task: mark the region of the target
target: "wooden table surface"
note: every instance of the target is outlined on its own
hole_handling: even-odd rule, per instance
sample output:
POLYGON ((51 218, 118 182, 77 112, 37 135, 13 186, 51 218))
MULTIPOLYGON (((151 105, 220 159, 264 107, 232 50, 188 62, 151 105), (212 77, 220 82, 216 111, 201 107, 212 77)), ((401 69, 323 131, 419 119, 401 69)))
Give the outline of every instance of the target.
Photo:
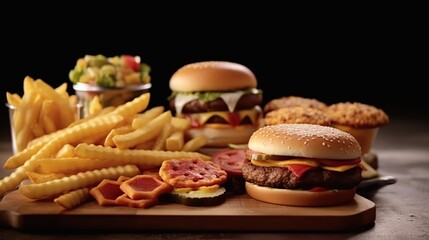
MULTIPOLYGON (((244 232, 198 232, 198 226, 195 226, 195 231, 189 232, 121 232, 106 230, 102 232, 56 232, 52 231, 32 232, 22 231, 10 228, 0 228, 0 239, 82 239, 224 239, 283 239, 287 238, 324 239, 429 239, 429 129, 428 118, 418 117, 405 117, 398 115, 398 117, 392 117, 391 122, 380 130, 373 151, 379 158, 379 171, 381 175, 391 175, 397 178, 397 183, 380 187, 361 190, 358 193, 376 204, 376 215, 375 224, 367 228, 352 232, 254 232, 248 231, 244 232)), ((3 136, 0 145, 0 160, 5 161, 11 154, 11 147, 8 137, 9 131, 2 131, 3 136)), ((0 169, 0 177, 2 178, 11 172, 0 169)))

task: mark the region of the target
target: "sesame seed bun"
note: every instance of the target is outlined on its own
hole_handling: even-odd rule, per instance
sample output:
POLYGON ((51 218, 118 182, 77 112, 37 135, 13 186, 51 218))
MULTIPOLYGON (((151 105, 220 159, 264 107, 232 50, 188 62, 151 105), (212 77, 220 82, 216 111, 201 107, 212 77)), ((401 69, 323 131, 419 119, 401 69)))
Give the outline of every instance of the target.
POLYGON ((245 66, 238 63, 223 61, 206 61, 204 62, 200 62, 188 64, 182 67, 175 72, 171 78, 169 84, 171 90, 179 92, 213 91, 230 91, 248 88, 255 88, 257 85, 257 81, 252 71, 245 66))
POLYGON ((259 127, 255 125, 242 125, 234 127, 229 125, 223 124, 224 126, 213 128, 210 124, 199 128, 192 128, 186 131, 186 138, 190 139, 194 138, 200 135, 206 136, 207 141, 204 147, 226 147, 230 144, 241 144, 246 143, 250 137, 259 127))
MULTIPOLYGON (((360 180, 361 174, 358 165, 346 171, 332 170, 327 170, 320 167, 321 170, 307 170, 312 172, 305 176, 295 173, 293 169, 301 169, 292 167, 299 165, 304 168, 309 166, 308 165, 296 163, 300 160, 294 159, 295 162, 290 165, 282 166, 262 166, 250 167, 254 162, 247 163, 243 168, 243 175, 246 181, 245 186, 246 191, 249 196, 257 200, 269 203, 293 206, 330 206, 343 204, 352 200, 356 192, 356 185, 360 180), (288 188, 284 184, 301 180, 305 182, 304 177, 308 183, 315 181, 311 187, 303 189, 294 187, 288 188), (323 185, 327 176, 332 175, 327 171, 340 171, 333 174, 337 176, 335 179, 336 186, 328 184, 320 189, 316 188, 323 185), (354 179, 352 174, 357 172, 359 178, 353 184, 346 187, 341 187, 342 181, 347 182, 354 179), (325 171, 322 177, 316 177, 318 171, 325 171), (280 183, 274 182, 276 178, 280 183), (295 176, 290 178, 291 174, 295 176), (272 184, 279 184, 280 186, 272 184)), ((302 158, 304 163, 306 158, 322 163, 326 160, 334 160, 338 163, 344 162, 346 166, 349 160, 360 158, 361 154, 361 147, 355 138, 351 135, 338 129, 326 126, 310 124, 292 124, 288 123, 266 126, 261 128, 252 134, 248 144, 249 149, 266 156, 285 156, 286 161, 292 156, 302 158)))
POLYGON ((173 93, 170 99, 170 107, 175 115, 179 117, 183 117, 191 120, 191 128, 186 131, 186 137, 190 139, 200 135, 206 136, 207 141, 204 147, 226 147, 230 144, 243 144, 247 143, 250 136, 261 124, 262 114, 261 106, 262 98, 262 92, 257 89, 257 80, 251 70, 242 64, 225 61, 205 61, 201 62, 196 62, 183 66, 174 73, 170 79, 169 86, 173 93))
POLYGON ((282 189, 267 187, 259 186, 253 183, 245 182, 245 187, 247 194, 253 198, 264 202, 282 205, 305 207, 331 206, 335 205, 339 205, 347 202, 353 199, 356 192, 356 188, 348 189, 330 190, 318 192, 315 192, 303 190, 296 190, 282 189))
POLYGON ((353 159, 361 156, 361 148, 357 140, 350 134, 332 127, 309 124, 279 124, 277 125, 265 126, 253 133, 248 142, 249 149, 266 154, 275 155, 314 158, 342 160, 353 159))

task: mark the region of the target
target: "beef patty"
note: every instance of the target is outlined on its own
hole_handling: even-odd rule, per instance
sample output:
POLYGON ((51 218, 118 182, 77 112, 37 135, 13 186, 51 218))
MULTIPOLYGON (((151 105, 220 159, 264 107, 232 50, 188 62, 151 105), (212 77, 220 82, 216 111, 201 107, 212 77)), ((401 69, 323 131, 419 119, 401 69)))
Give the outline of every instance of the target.
MULTIPOLYGON (((185 114, 194 113, 206 112, 217 111, 228 111, 228 107, 226 103, 220 98, 210 101, 205 101, 198 99, 193 100, 185 104, 181 112, 185 114)), ((239 100, 235 108, 235 111, 249 109, 251 109, 258 105, 262 103, 262 94, 244 94, 239 100)), ((170 107, 173 112, 171 113, 175 114, 175 97, 169 101, 170 107)))
POLYGON ((289 167, 266 167, 256 166, 250 162, 249 163, 244 164, 242 170, 244 179, 249 182, 253 183, 260 186, 289 189, 310 189, 316 187, 322 187, 332 189, 349 189, 357 186, 362 179, 361 173, 362 169, 358 166, 343 172, 332 171, 321 168, 313 168, 307 171, 299 179, 289 167))

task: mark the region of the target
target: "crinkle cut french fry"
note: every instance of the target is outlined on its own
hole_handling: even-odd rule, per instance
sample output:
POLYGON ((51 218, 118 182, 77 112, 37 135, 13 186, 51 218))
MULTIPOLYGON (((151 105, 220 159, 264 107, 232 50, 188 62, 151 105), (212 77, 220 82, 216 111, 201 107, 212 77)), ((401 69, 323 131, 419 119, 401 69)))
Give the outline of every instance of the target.
POLYGON ((34 123, 31 129, 32 134, 35 138, 40 137, 44 135, 45 135, 45 133, 43 129, 42 125, 41 125, 37 122, 35 123, 34 123))
POLYGON ((153 150, 154 145, 155 141, 153 140, 149 141, 148 141, 137 144, 134 148, 134 149, 149 150, 153 150))
POLYGON ((148 124, 141 128, 137 129, 132 132, 125 134, 113 136, 113 141, 118 148, 123 149, 127 149, 132 147, 142 142, 148 141, 155 138, 161 131, 163 126, 169 122, 172 118, 171 111, 166 111, 161 114, 155 118, 151 120, 148 124))
POLYGON ((138 113, 144 111, 147 107, 149 103, 150 97, 150 93, 146 92, 130 101, 116 107, 114 111, 110 114, 118 114, 124 117, 125 119, 138 113))
POLYGON ((35 102, 28 103, 31 105, 27 106, 21 106, 16 110, 24 111, 25 113, 24 118, 25 116, 24 124, 26 125, 20 129, 15 129, 15 133, 17 149, 19 151, 21 151, 26 148, 28 144, 31 140, 35 138, 35 137, 32 132, 33 125, 36 124, 40 112, 42 99, 38 96, 37 95, 34 101, 35 102))
POLYGON ((62 141, 60 140, 58 141, 52 140, 45 145, 34 155, 21 166, 16 169, 13 173, 0 180, 0 197, 7 192, 13 190, 17 186, 25 179, 27 178, 27 172, 33 171, 39 167, 37 160, 39 158, 47 157, 52 155, 56 151, 61 148, 62 141))
POLYGON ((104 132, 100 132, 93 135, 79 140, 78 142, 72 144, 84 143, 93 144, 103 144, 108 133, 104 132))
POLYGON ((171 136, 166 139, 166 150, 169 151, 179 151, 183 148, 184 142, 184 132, 182 131, 176 131, 178 132, 174 132, 171 136))
POLYGON ((47 116, 43 116, 43 118, 42 122, 44 131, 49 134, 49 133, 53 133, 53 132, 57 131, 57 128, 53 120, 47 116))
MULTIPOLYGON (((35 91, 33 86, 34 82, 34 81, 31 77, 27 76, 24 79, 23 83, 24 93, 21 101, 20 106, 29 106, 30 104, 31 103, 35 101, 35 97, 38 95, 34 93, 35 91)), ((15 130, 23 128, 25 123, 24 122, 25 111, 20 110, 20 108, 18 108, 14 111, 13 118, 13 125, 15 130)), ((15 135, 17 134, 15 131, 15 135)))
POLYGON ((13 93, 13 94, 9 92, 6 92, 6 96, 8 104, 16 108, 18 105, 19 107, 20 101, 21 103, 21 98, 17 93, 13 93))
POLYGON ((76 120, 75 112, 74 111, 70 106, 68 99, 63 98, 63 97, 50 86, 42 80, 39 79, 34 82, 35 87, 38 89, 38 93, 42 95, 43 97, 47 99, 51 99, 58 105, 59 109, 61 109, 60 113, 61 119, 61 124, 60 129, 67 127, 70 124, 76 120))
POLYGON ((26 172, 27 177, 29 178, 32 183, 36 183, 37 181, 37 180, 41 174, 42 173, 34 172, 26 172))
MULTIPOLYGON (((69 101, 70 97, 66 90, 67 90, 67 82, 55 89, 51 87, 41 79, 35 80, 28 76, 25 76, 23 83, 24 93, 21 99, 16 93, 15 95, 7 94, 8 101, 14 101, 16 107, 13 113, 12 119, 12 123, 16 140, 16 150, 21 151, 28 146, 29 142, 39 137, 65 127, 77 119, 76 109, 76 105, 71 105, 69 101)), ((74 95, 76 99, 78 98, 74 95)))
POLYGON ((38 167, 38 164, 36 160, 37 156, 37 154, 36 154, 22 165, 22 166, 19 167, 13 172, 8 176, 0 180, 0 197, 2 196, 9 191, 10 191, 16 188, 22 181, 23 180, 27 178, 27 176, 26 172, 31 171, 32 171, 38 167))
POLYGON ((91 100, 89 108, 89 114, 92 115, 98 114, 103 108, 103 107, 98 96, 97 95, 91 100))
POLYGON ((39 117, 38 122, 43 124, 45 132, 50 133, 54 132, 55 131, 60 128, 61 124, 60 122, 61 120, 60 114, 59 113, 60 111, 52 99, 47 99, 43 101, 41 108, 39 117))
POLYGON ((89 193, 89 189, 90 188, 86 187, 85 188, 81 188, 76 190, 71 191, 60 196, 54 199, 54 201, 56 204, 61 206, 66 209, 71 209, 76 207, 92 199, 92 197, 89 193))
MULTIPOLYGON (((39 166, 36 159, 50 156, 61 147, 63 139, 57 138, 49 142, 39 149, 30 159, 26 160, 24 164, 20 166, 13 172, 8 176, 0 180, 0 196, 3 196, 5 193, 14 189, 25 179, 27 178, 27 173, 36 170, 39 166)), ((69 139, 67 135, 65 135, 65 139, 69 139)), ((30 151, 25 153, 25 154, 29 154, 30 151)))
POLYGON ((142 113, 135 116, 132 122, 132 125, 133 129, 137 129, 142 127, 146 125, 149 121, 155 118, 161 114, 163 111, 164 113, 164 107, 162 106, 158 106, 147 110, 142 113))
POLYGON ((56 158, 59 158, 72 157, 76 156, 74 152, 75 147, 73 145, 69 144, 66 144, 62 147, 61 147, 55 155, 56 158))
POLYGON ((45 145, 50 141, 53 139, 57 138, 57 137, 65 132, 65 129, 62 129, 55 132, 48 134, 42 136, 38 138, 32 140, 24 150, 19 152, 14 155, 11 156, 5 163, 3 167, 6 169, 13 169, 18 167, 21 166, 35 154, 45 145))
POLYGON ((17 153, 18 154, 13 155, 7 160, 6 161, 3 167, 6 169, 13 169, 23 165, 23 164, 39 151, 48 141, 40 141, 38 143, 26 148, 22 151, 17 153))
POLYGON ((113 137, 117 135, 129 133, 129 132, 133 131, 133 129, 131 125, 124 125, 111 130, 107 136, 106 137, 104 143, 105 146, 109 146, 114 147, 116 146, 114 142, 113 141, 113 137))
POLYGON ((33 184, 34 183, 41 183, 46 182, 65 177, 72 174, 58 173, 46 173, 30 172, 26 172, 26 174, 33 184))
POLYGON ((184 131, 190 128, 191 124, 191 120, 186 118, 173 117, 171 121, 172 126, 173 126, 176 131, 184 131))
POLYGON ((35 102, 36 94, 24 94, 21 103, 15 110, 14 109, 12 122, 15 136, 19 133, 19 131, 25 127, 25 122, 26 118, 25 117, 26 109, 30 106, 32 102, 35 102))
POLYGON ((105 134, 105 136, 109 132, 120 123, 124 118, 119 115, 111 115, 103 117, 95 118, 89 121, 74 126, 70 128, 66 128, 63 134, 57 137, 60 138, 64 138, 68 140, 63 144, 75 142, 95 135, 99 136, 105 134))
POLYGON ((45 145, 34 155, 21 166, 16 169, 11 175, 0 180, 0 196, 13 189, 20 184, 22 180, 26 179, 26 171, 33 171, 38 165, 37 159, 51 156, 54 154, 65 144, 76 141, 100 132, 104 131, 108 132, 123 120, 123 117, 116 115, 110 115, 102 118, 96 118, 90 121, 65 129, 65 131, 54 139, 50 141, 45 145))
POLYGON ((80 157, 87 158, 102 159, 108 161, 118 161, 124 164, 133 164, 137 165, 143 169, 153 169, 161 166, 162 162, 169 159, 192 158, 199 158, 203 160, 211 160, 211 157, 198 152, 170 151, 165 151, 126 149, 122 149, 100 146, 84 144, 78 144, 75 149, 75 154, 80 157))
POLYGON ((29 76, 26 76, 23 81, 23 88, 24 94, 22 95, 24 95, 29 92, 32 91, 33 91, 34 87, 34 79, 29 76))
POLYGON ((69 85, 65 82, 63 83, 59 86, 54 89, 57 93, 63 97, 63 98, 68 100, 69 96, 68 92, 67 91, 67 86, 69 85))
POLYGON ((109 167, 117 166, 122 164, 118 162, 112 162, 99 159, 85 158, 77 157, 69 157, 65 158, 42 158, 37 160, 43 172, 48 173, 63 173, 61 172, 74 173, 81 172, 98 169, 109 167))
POLYGON ((35 138, 31 131, 32 127, 37 120, 40 112, 42 101, 41 97, 39 96, 37 92, 33 90, 29 90, 24 96, 22 101, 15 111, 16 115, 14 113, 14 121, 17 116, 18 120, 14 122, 14 129, 15 133, 17 150, 21 151, 26 148, 28 143, 35 138), (20 121, 19 118, 23 118, 20 121))
POLYGON ((94 118, 99 117, 112 113, 115 108, 116 107, 111 106, 103 108, 98 114, 92 115, 87 116, 84 118, 79 119, 69 125, 68 127, 73 127, 71 126, 77 125, 90 120, 94 118))
POLYGON ((171 124, 169 123, 168 123, 164 125, 160 133, 155 140, 155 142, 152 149, 155 150, 166 150, 166 139, 172 134, 173 128, 171 124))
POLYGON ((196 151, 200 148, 204 146, 207 142, 207 137, 203 135, 199 135, 187 141, 184 145, 182 149, 182 151, 187 151, 192 152, 196 151))
POLYGON ((51 140, 55 138, 63 132, 65 131, 65 129, 61 129, 54 132, 46 134, 38 138, 36 138, 30 141, 27 146, 26 150, 29 148, 33 148, 33 147, 41 145, 42 146, 51 140))
POLYGON ((126 176, 131 177, 141 173, 138 167, 134 165, 124 165, 126 166, 121 166, 99 169, 90 171, 82 172, 66 177, 43 183, 36 184, 20 185, 19 189, 22 194, 27 197, 31 199, 44 199, 56 196, 56 195, 66 193, 70 191, 85 187, 93 186, 97 184, 104 179, 108 179, 115 180, 120 176, 126 176))
MULTIPOLYGON (((83 138, 88 137, 100 132, 109 131, 122 121, 123 118, 117 115, 112 115, 108 116, 103 116, 95 118, 89 119, 88 121, 84 121, 74 126, 59 130, 55 132, 41 137, 36 139, 29 143, 29 147, 18 153, 10 157, 4 164, 4 168, 9 169, 13 169, 21 166, 35 154, 44 146, 50 141, 54 139, 57 139, 61 136, 65 136, 73 134, 75 139, 71 140, 76 142, 83 138)), ((69 142, 65 142, 64 144, 71 143, 69 142)))

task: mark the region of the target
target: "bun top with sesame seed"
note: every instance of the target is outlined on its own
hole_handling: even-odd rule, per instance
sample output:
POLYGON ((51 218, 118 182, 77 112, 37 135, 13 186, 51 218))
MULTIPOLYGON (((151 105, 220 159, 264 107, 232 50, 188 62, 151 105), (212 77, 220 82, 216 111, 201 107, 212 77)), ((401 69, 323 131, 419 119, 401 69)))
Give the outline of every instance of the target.
POLYGON ((275 155, 310 158, 344 160, 348 160, 357 158, 361 156, 361 148, 357 140, 350 134, 332 127, 309 124, 277 124, 263 127, 254 132, 249 140, 248 145, 249 149, 266 154, 275 155))
POLYGON ((250 69, 243 65, 238 63, 225 61, 205 61, 203 62, 197 62, 185 65, 176 71, 171 78, 169 84, 171 90, 178 92, 198 92, 203 91, 207 92, 212 91, 227 91, 240 90, 248 88, 257 88, 257 81, 255 75, 250 69))

